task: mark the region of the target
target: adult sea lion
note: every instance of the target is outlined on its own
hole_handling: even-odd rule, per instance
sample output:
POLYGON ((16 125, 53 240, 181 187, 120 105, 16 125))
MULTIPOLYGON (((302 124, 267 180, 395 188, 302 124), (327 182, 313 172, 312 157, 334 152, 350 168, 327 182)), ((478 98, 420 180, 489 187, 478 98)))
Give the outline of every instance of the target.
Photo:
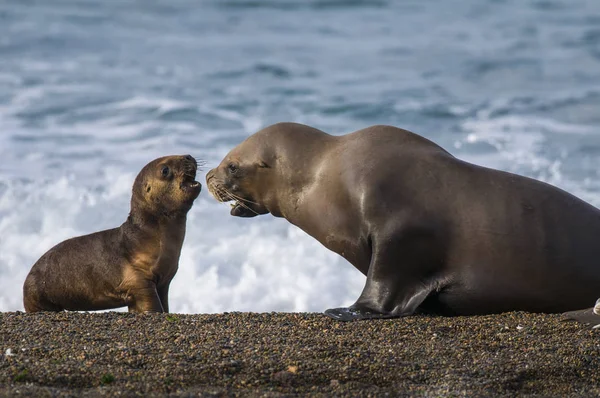
POLYGON ((353 306, 326 310, 326 315, 341 320, 400 317, 412 314, 417 310, 448 315, 488 314, 516 310, 535 312, 561 312, 588 307, 600 294, 600 210, 560 189, 536 180, 471 164, 456 158, 434 143, 414 133, 390 126, 374 126, 342 136, 333 136, 311 127, 292 123, 279 123, 257 132, 229 152, 219 166, 208 172, 206 179, 210 191, 219 202, 233 201, 232 216, 248 217, 269 213, 286 219, 350 262, 367 277, 363 292, 353 306))
POLYGON ((99 310, 128 306, 130 312, 169 312, 168 293, 170 283, 178 268, 179 257, 185 234, 187 214, 201 190, 201 184, 196 181, 197 162, 191 155, 162 157, 154 160, 145 166, 137 176, 132 188, 131 210, 128 218, 120 227, 70 239, 60 243, 44 254, 33 266, 24 283, 24 307, 27 312, 74 310, 99 310))

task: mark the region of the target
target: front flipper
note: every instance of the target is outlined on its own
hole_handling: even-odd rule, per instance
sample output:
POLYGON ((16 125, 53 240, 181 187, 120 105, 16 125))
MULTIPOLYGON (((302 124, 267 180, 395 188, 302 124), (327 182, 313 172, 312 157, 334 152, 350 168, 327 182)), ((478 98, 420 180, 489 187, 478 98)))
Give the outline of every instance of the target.
POLYGON ((140 287, 136 289, 131 289, 131 295, 133 296, 133 300, 129 305, 129 312, 141 313, 154 312, 160 313, 165 312, 156 289, 156 285, 150 282, 146 282, 140 287))
POLYGON ((363 320, 368 319, 387 319, 396 317, 395 315, 387 314, 377 313, 368 309, 362 309, 355 306, 349 307, 344 307, 329 309, 324 312, 324 314, 336 320, 343 321, 363 320))
POLYGON ((436 242, 435 235, 426 230, 419 229, 403 234, 401 238, 395 239, 387 237, 374 241, 373 253, 367 274, 367 282, 357 302, 348 308, 337 308, 325 310, 325 315, 337 320, 344 321, 372 319, 387 319, 412 315, 423 302, 431 293, 444 287, 446 282, 442 275, 442 268, 444 263, 440 257, 441 251, 435 249, 436 242))
POLYGON ((434 288, 408 286, 399 284, 385 287, 379 286, 374 289, 367 279, 367 283, 357 303, 349 307, 342 307, 325 310, 324 314, 336 320, 343 321, 363 320, 372 319, 385 319, 396 318, 410 315, 414 313, 431 292, 434 288), (390 295, 394 290, 398 291, 394 294, 390 295))

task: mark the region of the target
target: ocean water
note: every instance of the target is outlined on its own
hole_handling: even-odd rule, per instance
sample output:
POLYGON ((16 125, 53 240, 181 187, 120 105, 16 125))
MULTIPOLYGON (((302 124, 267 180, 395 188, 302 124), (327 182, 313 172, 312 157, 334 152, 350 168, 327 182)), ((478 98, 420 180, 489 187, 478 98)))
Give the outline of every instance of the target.
MULTIPOLYGON (((432 139, 462 159, 544 180, 567 190, 598 206, 600 201, 600 0, 463 0, 459 2, 411 0, 147 0, 1 0, 0 5, 0 311, 22 310, 22 284, 32 264, 49 248, 66 238, 120 225, 127 218, 132 180, 144 164, 158 156, 189 153, 208 163, 198 180, 234 146, 262 127, 278 121, 297 121, 340 135, 374 124, 390 124, 408 129, 432 139)), ((243 220, 229 216, 229 205, 216 202, 204 189, 189 215, 186 240, 170 296, 172 311, 188 313, 232 311, 321 311, 329 307, 351 304, 360 294, 365 278, 351 265, 284 220, 266 216, 243 220)))

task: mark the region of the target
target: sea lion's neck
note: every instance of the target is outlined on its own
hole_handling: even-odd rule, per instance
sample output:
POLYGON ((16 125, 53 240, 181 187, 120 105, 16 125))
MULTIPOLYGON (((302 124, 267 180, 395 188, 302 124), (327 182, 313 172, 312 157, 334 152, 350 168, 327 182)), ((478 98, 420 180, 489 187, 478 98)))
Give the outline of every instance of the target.
POLYGON ((150 211, 145 210, 139 206, 132 206, 130 213, 124 225, 129 233, 133 233, 141 239, 156 239, 160 240, 167 233, 172 232, 182 226, 185 230, 186 216, 186 212, 176 212, 168 214, 162 214, 158 215, 150 211))
POLYGON ((159 264, 162 258, 170 254, 177 253, 177 257, 182 246, 185 234, 186 217, 173 219, 170 218, 158 217, 148 212, 141 211, 140 209, 132 209, 126 221, 120 226, 121 239, 123 250, 134 259, 143 259, 142 265, 137 264, 143 268, 153 267, 159 264))

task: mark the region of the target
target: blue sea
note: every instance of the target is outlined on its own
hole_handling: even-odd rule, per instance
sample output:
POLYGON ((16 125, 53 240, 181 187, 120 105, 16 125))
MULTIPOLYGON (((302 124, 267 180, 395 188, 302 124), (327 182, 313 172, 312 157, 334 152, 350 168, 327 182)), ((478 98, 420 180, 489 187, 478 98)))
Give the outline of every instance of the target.
MULTIPOLYGON (((142 166, 157 156, 189 153, 208 163, 198 180, 235 145, 266 125, 284 120, 305 123, 333 134, 343 134, 374 124, 391 124, 424 135, 464 160, 545 180, 600 206, 600 0, 202 0, 0 0, 0 311, 22 310, 22 284, 31 266, 46 250, 64 239, 120 225, 127 218, 132 181, 142 166)), ((231 218, 228 205, 216 202, 205 188, 189 214, 186 240, 171 291, 171 310, 186 313, 235 311, 321 311, 329 307, 351 304, 359 295, 366 279, 351 265, 284 220, 266 216, 249 219, 231 218)))

